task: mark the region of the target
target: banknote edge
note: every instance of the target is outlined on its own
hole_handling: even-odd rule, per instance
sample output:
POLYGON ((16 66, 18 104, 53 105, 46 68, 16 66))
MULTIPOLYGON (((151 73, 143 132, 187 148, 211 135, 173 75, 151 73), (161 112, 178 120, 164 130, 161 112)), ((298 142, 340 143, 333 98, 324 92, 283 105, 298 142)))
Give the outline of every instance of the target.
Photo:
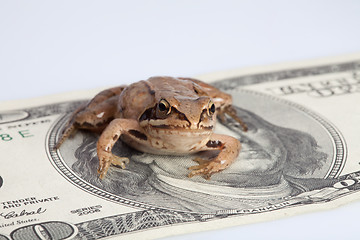
MULTIPOLYGON (((346 63, 358 63, 360 67, 360 52, 358 53, 348 54, 336 56, 316 58, 305 60, 287 62, 283 62, 272 64, 262 65, 251 67, 245 67, 219 71, 196 75, 194 77, 204 81, 216 84, 220 81, 233 79, 235 77, 253 77, 259 74, 265 75, 269 73, 279 72, 278 73, 301 69, 313 69, 323 65, 336 65, 346 63)), ((33 98, 0 101, 0 112, 8 110, 15 110, 23 108, 35 107, 41 105, 46 101, 48 103, 67 102, 65 101, 80 100, 90 98, 100 91, 112 86, 105 86, 97 88, 65 92, 49 95, 43 94, 45 95, 33 98)))

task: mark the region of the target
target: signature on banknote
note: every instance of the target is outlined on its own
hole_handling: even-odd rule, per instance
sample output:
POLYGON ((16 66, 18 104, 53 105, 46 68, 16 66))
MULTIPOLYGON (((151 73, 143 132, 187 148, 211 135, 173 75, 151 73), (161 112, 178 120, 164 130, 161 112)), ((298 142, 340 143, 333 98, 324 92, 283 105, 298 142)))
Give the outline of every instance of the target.
POLYGON ((12 211, 5 213, 0 213, 0 216, 4 218, 5 219, 9 219, 21 217, 25 216, 38 215, 46 212, 47 209, 44 209, 40 207, 36 210, 33 210, 31 211, 23 209, 24 210, 18 211, 12 211))

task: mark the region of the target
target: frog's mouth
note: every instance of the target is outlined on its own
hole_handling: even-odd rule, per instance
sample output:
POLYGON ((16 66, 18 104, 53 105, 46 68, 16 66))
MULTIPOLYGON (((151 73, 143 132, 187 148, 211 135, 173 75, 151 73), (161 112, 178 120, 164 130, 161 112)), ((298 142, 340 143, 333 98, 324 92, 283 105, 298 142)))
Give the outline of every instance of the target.
POLYGON ((174 136, 181 137, 190 137, 209 136, 213 131, 213 126, 206 126, 199 128, 193 129, 195 128, 186 128, 177 126, 163 125, 147 125, 144 129, 146 132, 155 137, 162 137, 160 136, 167 138, 171 136, 174 137, 174 136))
POLYGON ((174 126, 163 124, 159 125, 151 125, 152 128, 163 129, 177 130, 192 131, 203 130, 208 131, 212 131, 214 127, 213 125, 207 126, 199 126, 201 127, 196 129, 187 127, 179 126, 174 126))
MULTIPOLYGON (((148 135, 155 139, 161 139, 161 141, 177 145, 177 148, 183 145, 187 145, 192 146, 202 141, 206 141, 211 136, 213 132, 211 127, 208 127, 197 129, 184 128, 171 126, 154 126, 148 125, 143 129, 148 135)), ((191 149, 191 147, 186 147, 187 150, 191 149)))

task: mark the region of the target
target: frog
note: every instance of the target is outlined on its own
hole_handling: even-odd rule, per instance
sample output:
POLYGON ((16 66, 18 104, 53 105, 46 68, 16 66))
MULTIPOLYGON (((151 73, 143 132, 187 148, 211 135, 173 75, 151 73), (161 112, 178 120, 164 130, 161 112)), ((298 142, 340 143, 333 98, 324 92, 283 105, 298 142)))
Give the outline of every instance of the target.
POLYGON ((161 76, 155 76, 148 79, 139 81, 126 86, 120 86, 107 89, 100 92, 92 99, 79 107, 72 113, 64 127, 54 149, 58 149, 67 138, 74 136, 77 130, 85 130, 100 133, 96 147, 97 155, 99 160, 98 177, 103 180, 112 165, 125 169, 129 162, 128 158, 115 155, 112 150, 116 142, 120 140, 135 150, 146 153, 162 155, 186 155, 209 151, 218 151, 214 158, 208 159, 197 157, 193 159, 197 164, 188 168, 188 177, 202 176, 206 179, 230 166, 238 156, 241 150, 241 144, 239 140, 231 136, 220 134, 214 132, 217 119, 224 123, 227 117, 231 117, 239 123, 243 130, 247 132, 247 125, 237 116, 235 108, 233 108, 231 95, 222 91, 211 85, 200 80, 192 78, 161 76))

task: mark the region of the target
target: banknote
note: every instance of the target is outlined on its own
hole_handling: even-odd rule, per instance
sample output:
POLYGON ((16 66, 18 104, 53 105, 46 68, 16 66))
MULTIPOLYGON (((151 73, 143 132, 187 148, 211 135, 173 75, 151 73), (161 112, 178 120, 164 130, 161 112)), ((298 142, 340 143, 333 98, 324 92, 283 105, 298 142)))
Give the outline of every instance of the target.
POLYGON ((194 155, 178 156, 168 156, 144 153, 135 150, 118 140, 112 152, 130 159, 126 169, 112 166, 104 179, 99 179, 97 171, 99 162, 96 151, 98 134, 79 130, 73 137, 66 140, 59 149, 54 146, 74 110, 94 96, 101 89, 43 97, 35 99, 0 103, 0 240, 39 239, 152 239, 185 233, 215 229, 262 221, 268 221, 296 214, 335 207, 348 202, 360 200, 360 150, 358 146, 360 139, 360 109, 357 105, 360 101, 360 55, 342 57, 244 70, 238 70, 208 74, 196 77, 232 94, 234 107, 238 116, 245 121, 249 131, 244 132, 239 123, 230 118, 216 125, 215 132, 232 136, 240 140, 242 148, 238 158, 229 168, 206 179, 200 176, 188 177, 189 167, 194 165, 194 155))

